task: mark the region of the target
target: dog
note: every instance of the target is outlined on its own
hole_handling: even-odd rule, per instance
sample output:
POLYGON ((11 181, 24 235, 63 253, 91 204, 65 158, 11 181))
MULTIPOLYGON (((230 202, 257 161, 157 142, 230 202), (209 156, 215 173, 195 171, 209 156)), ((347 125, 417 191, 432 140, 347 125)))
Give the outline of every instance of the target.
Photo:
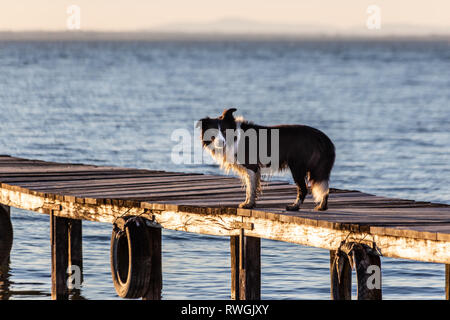
POLYGON ((307 194, 307 181, 311 186, 311 191, 316 205, 315 210, 323 211, 328 209, 329 183, 330 175, 335 159, 335 147, 329 137, 320 130, 304 125, 293 125, 261 126, 234 116, 235 108, 230 108, 223 111, 222 115, 216 118, 203 118, 197 122, 197 127, 201 128, 201 137, 203 148, 208 151, 217 162, 227 171, 231 170, 240 176, 246 187, 246 200, 238 206, 247 209, 254 208, 257 197, 261 191, 261 172, 266 169, 271 173, 287 169, 290 170, 297 187, 297 197, 293 204, 285 208, 290 211, 298 211, 307 194))

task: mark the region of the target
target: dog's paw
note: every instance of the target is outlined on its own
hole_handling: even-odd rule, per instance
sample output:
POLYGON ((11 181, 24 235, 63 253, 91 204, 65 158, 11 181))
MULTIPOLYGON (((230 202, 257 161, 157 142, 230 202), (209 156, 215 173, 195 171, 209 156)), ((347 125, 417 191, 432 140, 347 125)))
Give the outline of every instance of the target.
POLYGON ((253 203, 248 203, 244 202, 244 203, 239 204, 239 208, 246 209, 250 209, 254 208, 255 204, 253 203))
POLYGON ((300 206, 296 204, 291 204, 293 205, 287 205, 286 208, 287 211, 298 211, 300 207, 300 206))
POLYGON ((315 207, 314 210, 315 211, 326 211, 328 209, 327 206, 321 206, 319 205, 315 207))

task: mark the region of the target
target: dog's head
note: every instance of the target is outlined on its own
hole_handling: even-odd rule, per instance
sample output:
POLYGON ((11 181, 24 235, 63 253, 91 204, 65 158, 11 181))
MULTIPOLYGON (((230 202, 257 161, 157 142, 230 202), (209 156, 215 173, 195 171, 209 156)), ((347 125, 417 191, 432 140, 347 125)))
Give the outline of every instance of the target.
POLYGON ((227 130, 236 130, 236 121, 232 113, 236 111, 234 107, 223 111, 222 115, 216 118, 211 118, 207 117, 199 120, 196 126, 201 129, 201 138, 203 147, 211 147, 219 149, 224 148, 226 144, 226 134, 227 130))

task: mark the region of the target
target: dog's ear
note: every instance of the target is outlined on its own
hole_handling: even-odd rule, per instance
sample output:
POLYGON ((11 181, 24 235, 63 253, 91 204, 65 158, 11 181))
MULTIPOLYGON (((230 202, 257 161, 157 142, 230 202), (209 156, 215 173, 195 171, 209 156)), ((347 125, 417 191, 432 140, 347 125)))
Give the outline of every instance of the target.
POLYGON ((225 109, 223 112, 222 116, 220 118, 223 120, 234 120, 233 112, 234 112, 238 109, 234 108, 229 108, 231 109, 225 109))

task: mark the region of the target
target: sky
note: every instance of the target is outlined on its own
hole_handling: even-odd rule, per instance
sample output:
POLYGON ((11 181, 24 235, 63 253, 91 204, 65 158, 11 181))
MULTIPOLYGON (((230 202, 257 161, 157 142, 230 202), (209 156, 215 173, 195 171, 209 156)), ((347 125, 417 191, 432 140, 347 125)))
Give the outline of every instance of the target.
POLYGON ((72 4, 80 7, 80 29, 90 31, 129 31, 155 29, 168 25, 191 24, 201 24, 224 19, 238 19, 277 24, 324 26, 331 28, 365 28, 368 15, 366 11, 369 5, 377 5, 381 10, 381 22, 385 25, 407 25, 412 26, 450 29, 450 0, 329 0, 0 0, 0 31, 26 31, 30 30, 57 31, 67 30, 67 22, 69 15, 66 9, 72 4))

